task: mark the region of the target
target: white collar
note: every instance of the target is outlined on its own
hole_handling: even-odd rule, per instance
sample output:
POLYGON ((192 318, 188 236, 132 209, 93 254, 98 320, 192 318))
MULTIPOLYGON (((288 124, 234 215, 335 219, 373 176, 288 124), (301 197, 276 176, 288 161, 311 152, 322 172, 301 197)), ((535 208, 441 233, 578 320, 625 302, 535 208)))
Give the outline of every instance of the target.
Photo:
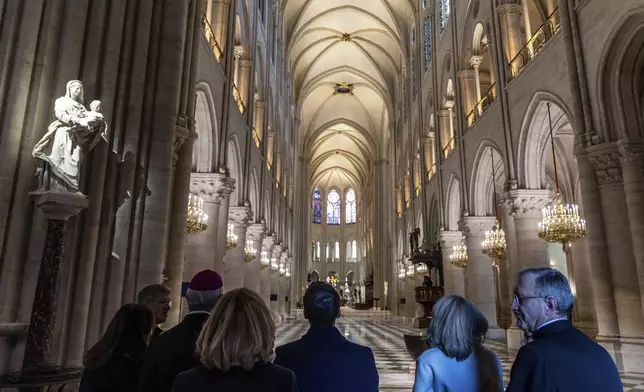
POLYGON ((191 311, 185 315, 200 314, 205 314, 210 315, 210 312, 201 310, 197 310, 195 311, 191 311))
POLYGON ((546 322, 539 326, 537 329, 538 330, 548 325, 558 321, 565 320, 569 320, 565 317, 561 317, 561 318, 554 319, 546 322))

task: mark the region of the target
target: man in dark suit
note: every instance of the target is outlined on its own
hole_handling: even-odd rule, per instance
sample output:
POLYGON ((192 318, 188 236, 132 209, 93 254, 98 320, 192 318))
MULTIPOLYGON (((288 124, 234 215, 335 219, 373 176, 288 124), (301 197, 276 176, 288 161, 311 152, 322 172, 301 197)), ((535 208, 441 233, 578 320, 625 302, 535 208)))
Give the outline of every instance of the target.
POLYGON ((620 392, 624 390, 616 365, 607 351, 573 326, 569 318, 573 308, 573 295, 566 277, 555 269, 547 268, 522 270, 519 274, 511 308, 517 319, 517 325, 530 338, 528 343, 521 347, 511 370, 510 382, 505 392, 536 392, 551 391, 620 392))
POLYGON ((193 368, 200 365, 200 361, 196 353, 196 341, 203 326, 209 316, 217 301, 223 293, 223 281, 219 274, 211 270, 205 270, 196 274, 190 283, 186 296, 189 308, 189 312, 179 324, 163 333, 153 340, 144 357, 141 374, 139 378, 138 392, 170 392, 175 378, 179 373, 193 368))
POLYGON ((348 341, 333 324, 340 314, 340 298, 336 290, 329 283, 315 282, 308 287, 304 297, 304 315, 311 325, 308 332, 300 339, 277 348, 275 363, 290 369, 295 373, 300 392, 352 392, 356 391, 365 392, 378 392, 379 379, 373 354, 371 349, 348 341))
POLYGON ((170 296, 171 292, 169 288, 161 284, 153 284, 145 287, 137 294, 137 303, 146 307, 153 313, 154 318, 155 328, 152 337, 154 339, 162 333, 165 332, 158 326, 166 321, 170 308, 170 296))

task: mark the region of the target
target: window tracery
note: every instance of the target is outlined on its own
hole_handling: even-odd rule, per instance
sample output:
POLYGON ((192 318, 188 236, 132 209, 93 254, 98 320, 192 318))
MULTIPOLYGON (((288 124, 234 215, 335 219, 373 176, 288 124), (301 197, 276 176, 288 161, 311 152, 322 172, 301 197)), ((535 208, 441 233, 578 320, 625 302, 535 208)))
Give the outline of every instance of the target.
POLYGON ((322 213, 321 208, 321 193, 319 189, 315 188, 312 198, 312 222, 315 224, 320 224, 321 222, 321 217, 322 213))
POLYGON ((351 187, 347 192, 345 197, 346 207, 346 224, 352 224, 356 223, 357 214, 356 197, 355 192, 351 187))
POLYGON ((336 190, 332 190, 327 197, 327 225, 340 225, 340 195, 336 190))

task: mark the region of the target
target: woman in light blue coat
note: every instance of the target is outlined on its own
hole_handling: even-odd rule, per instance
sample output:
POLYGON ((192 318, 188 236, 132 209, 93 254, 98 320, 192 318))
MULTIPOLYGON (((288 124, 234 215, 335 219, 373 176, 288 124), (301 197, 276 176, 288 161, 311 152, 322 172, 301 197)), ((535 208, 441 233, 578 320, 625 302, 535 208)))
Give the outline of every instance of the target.
POLYGON ((430 348, 423 353, 417 360, 415 381, 413 392, 503 392, 503 377, 501 365, 497 356, 491 351, 483 346, 484 339, 488 329, 488 322, 480 311, 468 300, 460 296, 453 295, 441 298, 434 306, 432 319, 429 326, 427 343, 430 348))

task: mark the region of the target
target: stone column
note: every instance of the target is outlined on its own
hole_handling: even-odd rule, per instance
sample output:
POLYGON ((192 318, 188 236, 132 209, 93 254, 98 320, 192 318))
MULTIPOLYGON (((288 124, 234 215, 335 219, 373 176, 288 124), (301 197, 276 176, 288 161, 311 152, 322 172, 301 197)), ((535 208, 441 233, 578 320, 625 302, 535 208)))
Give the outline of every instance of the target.
MULTIPOLYGON (((506 64, 509 64, 519 52, 523 46, 523 41, 521 37, 521 24, 520 20, 521 14, 521 7, 519 4, 509 3, 499 5, 498 9, 500 16, 500 21, 503 35, 502 36, 504 41, 502 46, 505 50, 506 64)), ((514 76, 523 66, 523 59, 518 58, 515 64, 512 65, 510 71, 514 76)))
POLYGON ((454 119, 454 112, 455 100, 448 100, 444 103, 447 110, 448 120, 447 125, 448 123, 448 133, 449 137, 446 143, 446 146, 451 143, 451 147, 450 149, 452 152, 455 148, 455 140, 452 140, 455 138, 454 119))
MULTIPOLYGON (((226 53, 227 38, 228 32, 228 8, 231 4, 231 0, 207 0, 208 2, 212 2, 214 14, 210 22, 219 45, 224 53, 226 53)), ((234 26, 230 26, 230 28, 234 28, 234 26)))
POLYGON ((267 236, 262 242, 262 248, 263 252, 266 252, 266 257, 269 262, 268 266, 262 264, 261 271, 260 294, 264 300, 267 306, 270 310, 271 281, 270 266, 270 262, 272 255, 275 238, 271 236, 267 236))
MULTIPOLYGON (((641 243, 641 238, 637 238, 635 243, 631 240, 636 233, 631 233, 631 218, 638 229, 637 219, 642 217, 631 217, 639 208, 636 198, 641 195, 626 194, 625 190, 633 191, 641 187, 638 183, 640 174, 636 174, 631 171, 634 167, 633 163, 625 162, 621 153, 617 149, 609 148, 592 153, 591 160, 594 164, 601 198, 601 208, 604 219, 604 230, 611 270, 615 298, 619 335, 623 337, 639 337, 644 336, 644 319, 642 311, 642 298, 640 292, 640 283, 633 245, 641 243), (627 185, 622 168, 625 163, 628 179, 627 185), (631 205, 635 210, 630 210, 631 205)), ((633 347, 637 345, 636 340, 625 341, 621 339, 616 344, 623 358, 625 371, 634 371, 637 366, 637 361, 633 362, 632 352, 638 350, 633 347)))
POLYGON ((197 135, 193 130, 183 129, 191 134, 181 145, 175 142, 178 151, 178 161, 175 168, 174 180, 167 255, 167 264, 164 272, 167 279, 165 283, 171 290, 171 300, 174 305, 168 315, 165 327, 172 327, 180 321, 180 314, 181 292, 185 259, 186 226, 189 196, 189 190, 191 179, 190 174, 192 163, 193 142, 197 135))
POLYGON ((247 262, 244 275, 244 287, 254 291, 260 294, 261 282, 261 254, 263 249, 262 245, 266 230, 264 223, 255 223, 248 228, 246 241, 250 241, 252 248, 256 250, 254 259, 247 262))
POLYGON ((549 258, 546 243, 538 237, 538 225, 542 218, 542 209, 551 203, 553 194, 547 190, 530 190, 520 189, 510 191, 502 197, 501 203, 505 209, 509 209, 511 214, 514 218, 516 241, 519 256, 517 260, 512 260, 512 263, 517 265, 515 272, 528 268, 533 268, 550 267, 549 258))
POLYGON ((216 233, 217 237, 217 252, 215 255, 215 271, 224 276, 225 272, 224 257, 227 251, 227 232, 229 217, 230 201, 230 197, 235 188, 235 179, 226 176, 222 174, 218 181, 219 185, 218 191, 221 201, 220 200, 219 214, 216 233))
MULTIPOLYGON (((246 100, 248 96, 248 91, 250 87, 251 72, 252 66, 252 60, 245 58, 241 58, 238 60, 239 64, 239 76, 239 86, 238 84, 240 94, 242 101, 246 100)), ((248 108, 249 103, 244 101, 244 105, 248 108)))
MULTIPOLYGON (((482 97, 481 88, 480 77, 480 73, 479 69, 482 62, 483 57, 479 55, 473 55, 470 59, 470 65, 473 67, 475 80, 475 95, 477 105, 481 101, 482 97)), ((482 114, 482 108, 478 106, 477 111, 478 115, 482 114)))
POLYGON ((261 152, 261 147, 265 141, 264 138, 264 122, 265 106, 265 102, 258 98, 255 102, 255 118, 253 124, 258 137, 261 143, 259 147, 261 152))
POLYGON ((222 197, 219 191, 225 185, 221 182, 226 176, 216 173, 191 173, 191 178, 190 191, 193 195, 201 197, 204 201, 204 212, 208 215, 207 228, 204 232, 195 235, 189 236, 187 241, 189 245, 186 252, 186 264, 184 268, 183 281, 190 281, 194 275, 200 271, 207 269, 217 270, 217 265, 216 260, 222 256, 218 252, 219 213, 222 197))
POLYGON ((281 253, 280 261, 279 262, 280 268, 278 272, 279 278, 278 310, 279 314, 283 321, 286 317, 286 298, 289 294, 287 287, 285 283, 286 279, 283 272, 286 267, 288 263, 288 251, 284 249, 281 253))
POLYGON ((445 295, 450 295, 455 294, 465 296, 465 283, 463 270, 451 264, 449 257, 453 250, 453 246, 460 244, 463 237, 462 232, 458 231, 447 231, 441 230, 438 234, 438 240, 441 246, 442 257, 443 261, 444 287, 445 295))
POLYGON ((636 268, 639 285, 640 296, 644 312, 644 146, 624 143, 620 147, 622 172, 626 202, 627 207, 636 268))
MULTIPOLYGON (((532 29, 530 20, 530 16, 528 6, 528 0, 521 0, 522 12, 524 24, 525 38, 525 42, 529 42, 532 37, 532 29)), ((531 43, 528 46, 528 50, 531 58, 534 54, 534 49, 531 43)))
POLYGON ((470 217, 464 217, 459 223, 459 227, 465 234, 468 257, 468 265, 466 271, 467 276, 465 289, 466 295, 481 311, 487 318, 489 325, 488 337, 492 339, 505 339, 505 331, 498 327, 496 294, 493 264, 489 257, 482 253, 482 243, 485 239, 485 231, 490 229, 494 226, 496 218, 492 217, 482 217, 472 216, 470 217))
POLYGON ((270 309, 276 322, 282 321, 279 315, 278 299, 279 301, 279 274, 278 270, 273 270, 272 267, 273 259, 275 259, 276 263, 279 264, 282 250, 282 245, 278 242, 273 246, 273 250, 271 260, 271 274, 270 272, 271 280, 270 303, 270 309))
MULTIPOLYGON (((476 99, 477 95, 476 96, 477 89, 480 94, 480 87, 477 88, 477 80, 476 76, 475 71, 471 70, 460 70, 458 74, 460 81, 464 110, 463 116, 467 117, 470 112, 474 109, 477 103, 480 99, 476 99)), ((471 125, 468 117, 468 126, 471 125)))
POLYGON ((245 264, 245 254, 246 234, 249 222, 252 218, 252 213, 249 206, 239 206, 237 207, 231 207, 229 213, 229 217, 233 226, 233 232, 237 237, 237 243, 235 248, 229 249, 224 257, 225 265, 224 287, 225 291, 229 291, 243 287, 245 264))
POLYGON ((23 360, 23 370, 27 373, 37 371, 37 369, 47 367, 49 360, 49 352, 52 344, 54 324, 59 292, 60 272, 64 256, 65 240, 67 221, 72 217, 77 215, 90 204, 84 195, 64 192, 44 191, 30 193, 35 199, 36 207, 40 209, 47 218, 48 224, 33 304, 23 360))
POLYGON ((241 56, 243 55, 243 47, 241 46, 235 46, 234 51, 234 59, 233 80, 233 84, 237 87, 239 91, 241 97, 241 90, 239 89, 240 83, 240 78, 241 74, 240 65, 241 56))

